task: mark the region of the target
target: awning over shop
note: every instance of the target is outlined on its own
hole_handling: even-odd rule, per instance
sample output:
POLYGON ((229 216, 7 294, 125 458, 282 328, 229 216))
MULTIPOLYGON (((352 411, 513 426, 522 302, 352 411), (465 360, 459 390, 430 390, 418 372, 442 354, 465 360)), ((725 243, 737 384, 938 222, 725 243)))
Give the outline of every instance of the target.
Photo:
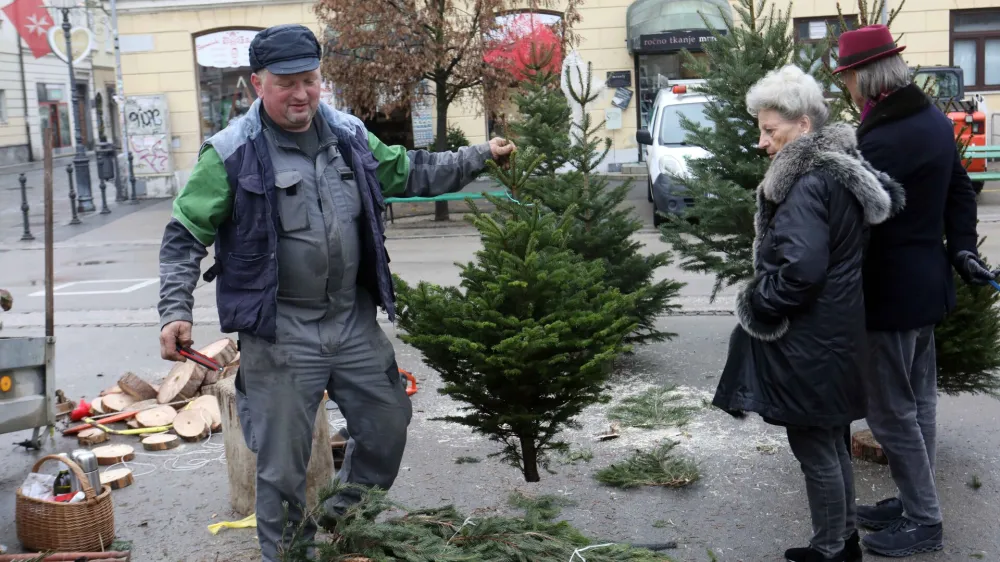
POLYGON ((626 17, 628 50, 632 53, 650 53, 678 51, 685 48, 692 51, 702 50, 700 45, 702 41, 714 39, 706 29, 705 19, 713 29, 726 31, 726 20, 732 21, 732 9, 727 0, 636 0, 628 7, 626 17))

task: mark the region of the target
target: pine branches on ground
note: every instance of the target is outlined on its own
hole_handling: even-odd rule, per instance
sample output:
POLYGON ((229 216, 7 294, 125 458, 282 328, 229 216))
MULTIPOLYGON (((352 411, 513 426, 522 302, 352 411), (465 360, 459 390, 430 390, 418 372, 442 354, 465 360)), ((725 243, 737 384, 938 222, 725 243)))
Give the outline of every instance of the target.
POLYGON ((673 441, 667 441, 648 452, 637 450, 632 456, 622 463, 612 465, 599 471, 595 476, 598 481, 609 486, 628 489, 643 486, 653 486, 677 488, 684 487, 694 483, 700 479, 700 472, 697 466, 692 460, 674 455, 673 450, 678 443, 673 441))
MULTIPOLYGON (((551 496, 532 498, 515 493, 508 499, 512 506, 525 512, 521 517, 495 516, 468 516, 449 505, 434 508, 410 509, 389 499, 383 490, 364 490, 361 501, 338 518, 336 528, 329 539, 316 545, 316 562, 506 562, 510 561, 565 562, 585 548, 587 562, 671 562, 668 557, 624 544, 600 545, 564 521, 554 521, 567 501, 551 496)), ((285 554, 281 562, 306 562, 307 545, 302 545, 285 554)), ((336 482, 323 496, 328 497, 345 487, 336 482)))
POLYGON ((679 427, 688 423, 693 415, 704 408, 686 403, 683 394, 676 392, 676 386, 652 388, 638 395, 625 398, 621 403, 611 408, 608 414, 608 419, 621 422, 624 426, 652 429, 671 427, 679 427))
MULTIPOLYGON (((497 209, 488 215, 473 205, 471 221, 480 232, 483 246, 474 261, 461 266, 461 290, 422 282, 414 287, 396 278, 402 340, 420 350, 427 365, 439 372, 444 383, 441 392, 461 403, 463 412, 442 419, 465 425, 501 444, 500 457, 522 470, 526 481, 538 481, 548 453, 567 450, 559 435, 564 428, 577 427, 576 417, 589 405, 609 400, 606 392, 610 361, 629 349, 623 339, 637 327, 632 317, 634 298, 604 284, 604 263, 587 260, 568 248, 572 208, 565 216, 553 213, 536 204, 490 197, 497 209)), ((522 162, 523 154, 513 154, 508 171, 491 166, 491 173, 518 197, 537 166, 538 159, 522 162)))

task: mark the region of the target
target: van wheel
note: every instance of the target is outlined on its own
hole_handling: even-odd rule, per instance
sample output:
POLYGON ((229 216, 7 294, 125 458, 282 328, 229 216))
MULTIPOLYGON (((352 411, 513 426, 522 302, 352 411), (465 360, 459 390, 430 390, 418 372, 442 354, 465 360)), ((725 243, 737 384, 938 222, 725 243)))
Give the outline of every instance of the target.
POLYGON ((984 183, 986 182, 972 182, 972 185, 974 190, 977 195, 981 193, 984 188, 984 183))
POLYGON ((648 202, 652 202, 654 201, 652 188, 653 190, 651 178, 647 178, 647 198, 648 202))

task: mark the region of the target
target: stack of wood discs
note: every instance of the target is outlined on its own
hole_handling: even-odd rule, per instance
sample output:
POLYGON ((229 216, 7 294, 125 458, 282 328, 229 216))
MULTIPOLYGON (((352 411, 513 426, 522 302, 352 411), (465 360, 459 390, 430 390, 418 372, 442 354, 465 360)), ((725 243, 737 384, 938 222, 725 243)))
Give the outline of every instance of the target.
MULTIPOLYGON (((215 371, 189 360, 175 363, 162 383, 154 384, 131 372, 124 373, 114 386, 105 390, 91 404, 90 415, 96 418, 97 426, 74 432, 81 446, 89 447, 105 444, 93 449, 101 466, 126 463, 134 458, 133 446, 118 443, 106 444, 113 433, 140 439, 143 449, 150 452, 168 452, 186 442, 199 442, 210 435, 222 432, 222 417, 219 402, 213 390, 217 381, 234 376, 239 365, 239 355, 235 341, 225 337, 197 351, 215 361, 223 368, 215 371), (136 412, 124 420, 106 422, 101 419, 114 420, 132 412, 136 412), (111 419, 106 416, 120 414, 111 419), (119 429, 116 424, 126 425, 119 429)), ((126 467, 113 467, 102 474, 102 481, 115 490, 132 484, 134 478, 130 469, 126 467)))

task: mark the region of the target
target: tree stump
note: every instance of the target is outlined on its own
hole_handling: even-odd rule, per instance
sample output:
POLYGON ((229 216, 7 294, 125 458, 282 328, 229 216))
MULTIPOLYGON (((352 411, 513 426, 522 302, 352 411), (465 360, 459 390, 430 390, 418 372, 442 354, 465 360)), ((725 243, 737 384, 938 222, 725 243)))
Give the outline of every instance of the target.
POLYGON ((888 460, 881 446, 875 439, 870 430, 862 430, 855 432, 852 436, 852 457, 879 464, 888 465, 888 460))
MULTIPOLYGON (((222 420, 222 433, 224 440, 231 506, 238 514, 247 515, 255 511, 256 459, 255 455, 246 445, 237 411, 234 377, 219 379, 216 384, 203 387, 203 392, 214 395, 218 399, 222 420)), ((312 450, 306 476, 307 508, 312 509, 317 505, 320 491, 331 483, 334 475, 329 426, 324 403, 321 402, 317 412, 312 441, 312 450)))

